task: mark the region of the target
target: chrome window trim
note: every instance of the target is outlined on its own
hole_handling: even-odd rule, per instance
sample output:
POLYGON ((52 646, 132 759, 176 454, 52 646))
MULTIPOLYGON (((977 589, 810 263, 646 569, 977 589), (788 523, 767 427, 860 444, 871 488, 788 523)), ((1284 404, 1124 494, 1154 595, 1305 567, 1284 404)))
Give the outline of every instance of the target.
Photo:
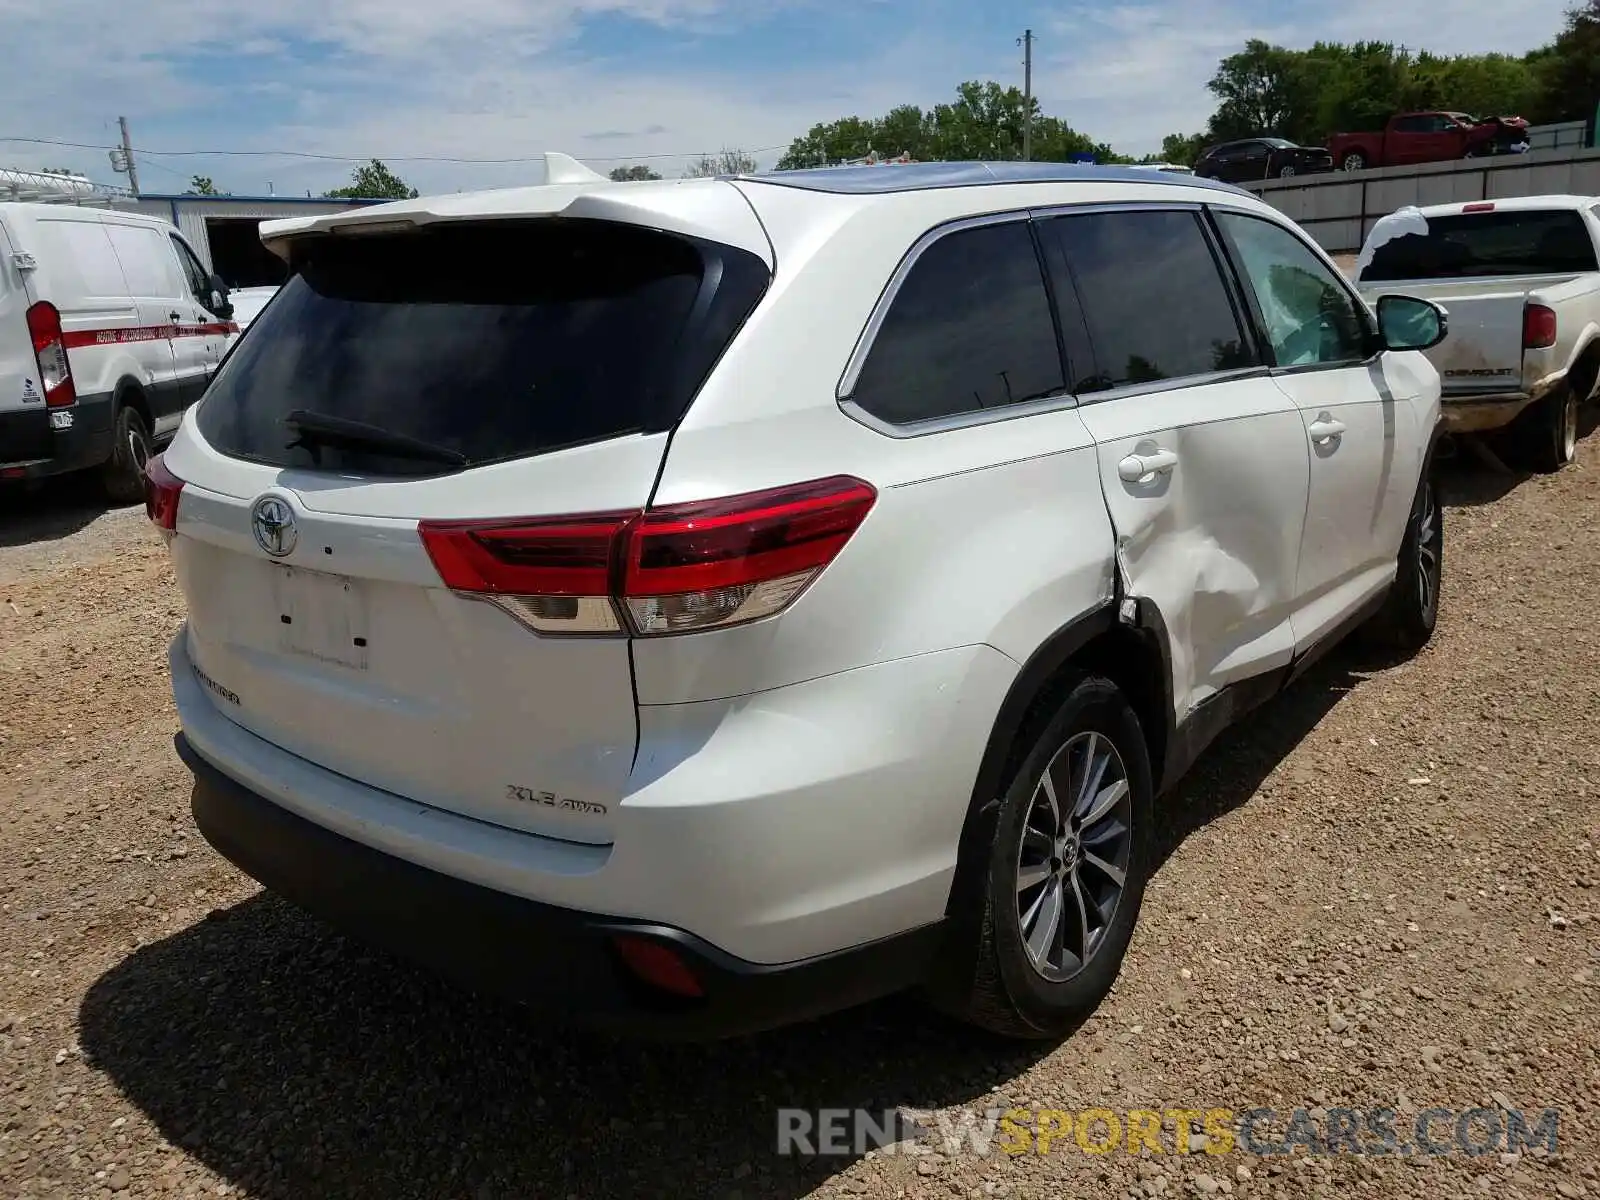
POLYGON ((1259 364, 1237 369, 1176 377, 1079 394, 1077 403, 1081 407, 1088 407, 1108 402, 1166 392, 1255 378, 1270 378, 1273 369, 1259 364))
POLYGON ((1005 405, 899 424, 892 423, 869 413, 850 399, 840 400, 840 407, 846 415, 880 434, 900 440, 947 432, 1019 418, 1075 409, 1082 402, 1072 392, 1062 392, 1055 395, 1027 402, 1005 405))

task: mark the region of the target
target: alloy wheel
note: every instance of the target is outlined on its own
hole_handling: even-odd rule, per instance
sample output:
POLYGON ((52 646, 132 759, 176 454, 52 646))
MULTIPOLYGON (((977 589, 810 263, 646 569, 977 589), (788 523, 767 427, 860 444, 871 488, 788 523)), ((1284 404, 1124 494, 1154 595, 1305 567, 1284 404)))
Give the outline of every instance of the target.
POLYGON ((1084 732, 1070 739, 1047 764, 1029 802, 1015 873, 1017 913, 1026 954, 1034 971, 1051 983, 1063 982, 1079 974, 1093 958, 1113 920, 1125 890, 1133 844, 1133 806, 1127 769, 1114 743, 1102 733, 1084 732))
POLYGON ((1422 612, 1427 615, 1435 610, 1438 600, 1441 571, 1440 538, 1440 523, 1434 487, 1430 482, 1424 487, 1418 523, 1416 564, 1419 600, 1422 612))

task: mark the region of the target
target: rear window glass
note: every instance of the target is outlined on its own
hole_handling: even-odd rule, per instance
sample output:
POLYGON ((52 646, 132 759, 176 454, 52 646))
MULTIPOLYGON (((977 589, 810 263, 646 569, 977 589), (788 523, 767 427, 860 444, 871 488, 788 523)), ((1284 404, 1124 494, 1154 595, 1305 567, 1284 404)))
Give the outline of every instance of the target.
MULTIPOLYGON (((324 237, 296 252, 295 274, 242 338, 217 375, 195 418, 201 435, 222 453, 279 466, 415 476, 438 473, 671 426, 685 405, 686 368, 708 368, 737 323, 699 317, 699 339, 688 336, 706 262, 697 243, 646 229, 602 222, 547 220, 451 226, 420 232, 324 237), (305 413, 324 429, 344 430, 345 437, 305 437, 305 413), (440 455, 390 453, 399 441, 440 449, 440 455), (358 436, 363 428, 382 432, 391 444, 358 436), (704 345, 708 329, 718 345, 704 345)), ((723 275, 751 282, 748 262, 723 275)), ((746 287, 739 320, 758 297, 746 287)))
POLYGON ((1410 233, 1382 244, 1374 252, 1371 263, 1360 275, 1362 281, 1396 281, 1497 275, 1564 274, 1597 270, 1596 255, 1590 235, 1581 215, 1576 210, 1529 210, 1463 214, 1429 218, 1427 234, 1410 233))

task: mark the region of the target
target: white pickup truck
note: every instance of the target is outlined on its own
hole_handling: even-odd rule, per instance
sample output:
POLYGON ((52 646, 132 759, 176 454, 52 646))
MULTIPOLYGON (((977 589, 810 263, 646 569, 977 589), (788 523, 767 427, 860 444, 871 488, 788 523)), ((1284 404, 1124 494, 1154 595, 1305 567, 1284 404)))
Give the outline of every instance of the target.
POLYGON ((1525 466, 1544 472, 1558 470, 1575 458, 1579 406, 1594 397, 1600 363, 1600 197, 1551 195, 1401 209, 1379 220, 1368 235, 1354 272, 1358 290, 1372 303, 1381 294, 1400 292, 1435 302, 1447 312, 1447 338, 1426 353, 1442 377, 1445 430, 1470 434, 1504 429, 1525 466))

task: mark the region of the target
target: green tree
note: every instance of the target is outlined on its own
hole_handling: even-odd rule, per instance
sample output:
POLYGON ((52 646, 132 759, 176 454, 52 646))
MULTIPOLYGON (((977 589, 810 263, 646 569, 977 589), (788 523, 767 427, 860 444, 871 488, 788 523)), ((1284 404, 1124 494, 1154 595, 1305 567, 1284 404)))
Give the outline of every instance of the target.
POLYGON ((373 158, 369 163, 354 169, 350 186, 330 190, 326 195, 335 198, 353 198, 394 200, 418 198, 419 193, 396 175, 380 160, 373 158))
POLYGON ((631 165, 613 168, 609 174, 611 180, 618 182, 659 180, 663 177, 647 165, 631 165))
POLYGON ((1593 118, 1600 100, 1600 0, 1589 0, 1568 11, 1565 26, 1550 45, 1528 56, 1525 61, 1536 80, 1535 97, 1530 106, 1529 119, 1540 122, 1553 122, 1593 118))
POLYGON ((692 162, 684 172, 685 176, 691 178, 746 174, 754 173, 758 166, 756 160, 741 150, 725 148, 719 153, 714 155, 704 155, 692 162))
MULTIPOLYGON (((874 153, 886 158, 907 155, 918 161, 1011 160, 1022 157, 1025 106, 1021 90, 991 81, 967 81, 958 86, 955 99, 925 111, 913 105, 900 105, 879 118, 851 116, 815 126, 804 136, 793 141, 778 165, 780 170, 833 164, 860 159, 874 153)), ((1032 158, 1042 161, 1061 161, 1080 153, 1093 153, 1101 162, 1121 159, 1106 144, 1094 142, 1058 118, 1043 115, 1036 98, 1032 103, 1032 158)))
POLYGON ((1204 132, 1192 134, 1170 134, 1163 138, 1159 160, 1179 165, 1193 166, 1206 146, 1210 143, 1210 139, 1204 132))
POLYGON ((212 196, 219 194, 212 179, 207 176, 196 175, 191 178, 189 194, 212 196))
POLYGON ((1333 132, 1381 129, 1397 112, 1439 109, 1483 115, 1525 113, 1538 96, 1538 76, 1531 59, 1499 54, 1442 56, 1375 41, 1348 43, 1320 42, 1301 52, 1255 40, 1248 42, 1244 50, 1222 60, 1209 86, 1219 103, 1206 131, 1212 141, 1268 135, 1316 145, 1333 132))
POLYGON ((1219 102, 1208 129, 1214 141, 1257 136, 1278 136, 1292 139, 1315 101, 1315 87, 1306 70, 1305 55, 1252 38, 1243 50, 1223 59, 1208 86, 1219 102))

